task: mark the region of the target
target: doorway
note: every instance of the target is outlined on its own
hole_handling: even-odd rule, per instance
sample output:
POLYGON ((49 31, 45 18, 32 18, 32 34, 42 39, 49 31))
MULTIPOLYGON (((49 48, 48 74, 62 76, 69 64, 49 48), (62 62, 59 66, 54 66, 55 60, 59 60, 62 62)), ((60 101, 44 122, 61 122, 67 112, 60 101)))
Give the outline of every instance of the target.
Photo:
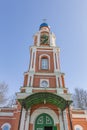
POLYGON ((35 124, 35 130, 53 130, 54 122, 54 121, 51 116, 46 113, 44 113, 40 114, 36 119, 35 124))
POLYGON ((52 126, 46 126, 45 128, 44 126, 44 130, 52 130, 52 126))

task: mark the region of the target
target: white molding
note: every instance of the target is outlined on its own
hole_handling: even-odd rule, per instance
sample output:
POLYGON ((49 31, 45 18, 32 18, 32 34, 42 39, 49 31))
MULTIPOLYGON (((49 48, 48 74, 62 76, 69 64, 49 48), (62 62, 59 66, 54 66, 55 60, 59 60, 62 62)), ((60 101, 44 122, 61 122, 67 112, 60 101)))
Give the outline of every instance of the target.
POLYGON ((54 73, 56 71, 56 67, 55 56, 55 51, 54 49, 53 53, 54 65, 54 73))
POLYGON ((34 76, 32 74, 31 79, 31 88, 33 84, 33 78, 34 76))
POLYGON ((20 125, 20 130, 24 130, 25 117, 26 111, 23 107, 22 112, 20 125))
POLYGON ((21 93, 17 93, 17 99, 23 99, 30 95, 31 94, 33 93, 23 93, 19 92, 21 93))
POLYGON ((18 118, 12 118, 4 117, 0 117, 1 120, 2 118, 2 120, 4 119, 7 120, 5 119, 10 120, 16 120, 18 118))
POLYGON ((65 109, 63 112, 64 122, 65 126, 65 130, 69 130, 68 125, 67 113, 65 109))
POLYGON ((9 130, 10 130, 11 126, 9 123, 5 123, 1 126, 2 130, 4 126, 8 126, 9 128, 9 130))
POLYGON ((38 39, 37 42, 37 46, 40 46, 40 33, 39 31, 37 35, 38 39))
POLYGON ((27 111, 27 112, 25 125, 25 130, 29 130, 29 126, 30 114, 30 110, 27 111))
POLYGON ((35 69, 36 61, 36 47, 34 50, 34 71, 35 73, 35 69))
POLYGON ((80 125, 78 124, 74 126, 75 130, 77 129, 75 128, 79 128, 79 130, 83 130, 83 127, 80 125))
POLYGON ((41 54, 39 57, 39 71, 41 69, 40 62, 41 64, 41 60, 43 56, 47 56, 48 58, 49 69, 50 71, 50 56, 47 54, 41 54))
POLYGON ((51 116, 54 121, 54 125, 57 125, 55 124, 59 123, 58 115, 56 115, 56 113, 52 110, 50 108, 46 107, 43 108, 42 106, 41 108, 39 108, 32 113, 30 123, 34 124, 35 126, 35 121, 38 116, 43 113, 45 113, 49 115, 51 115, 51 116))
POLYGON ((44 88, 48 88, 49 86, 49 80, 47 79, 40 79, 40 87, 43 88, 42 83, 41 85, 42 81, 47 81, 48 84, 47 87, 44 88))
POLYGON ((57 87, 56 88, 60 87, 58 85, 58 76, 56 76, 56 85, 57 87))
POLYGON ((51 46, 53 47, 49 46, 43 46, 45 47, 41 46, 36 46, 32 45, 34 46, 29 46, 30 49, 35 48, 39 49, 37 50, 44 48, 46 48, 46 50, 49 49, 47 50, 51 49, 53 52, 53 49, 57 49, 60 53, 60 48, 56 46, 55 47, 51 46))
POLYGON ((0 112, 0 116, 10 116, 10 117, 14 115, 12 112, 0 112))
POLYGON ((60 130, 64 130, 62 117, 62 113, 60 109, 59 113, 59 117, 60 125, 60 130))
POLYGON ((72 114, 72 118, 87 118, 87 115, 83 114, 72 114))

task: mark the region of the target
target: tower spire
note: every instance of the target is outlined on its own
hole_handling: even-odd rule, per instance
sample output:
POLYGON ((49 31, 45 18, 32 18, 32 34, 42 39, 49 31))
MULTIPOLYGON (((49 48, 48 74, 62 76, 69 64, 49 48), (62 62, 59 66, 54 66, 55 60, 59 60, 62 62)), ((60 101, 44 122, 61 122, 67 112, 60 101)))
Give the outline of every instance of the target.
POLYGON ((45 21, 46 23, 47 19, 42 19, 44 23, 45 21))

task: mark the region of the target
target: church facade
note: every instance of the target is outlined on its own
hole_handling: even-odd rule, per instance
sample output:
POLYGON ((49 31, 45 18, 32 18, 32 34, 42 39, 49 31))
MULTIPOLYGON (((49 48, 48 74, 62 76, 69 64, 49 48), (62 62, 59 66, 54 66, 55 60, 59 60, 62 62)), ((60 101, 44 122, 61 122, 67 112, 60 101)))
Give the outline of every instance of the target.
POLYGON ((13 106, 15 107, 9 108, 1 108, 0 111, 0 130, 87 130, 87 111, 85 110, 78 109, 74 109, 70 106, 72 102, 71 95, 66 87, 64 78, 65 74, 61 72, 60 65, 60 49, 56 44, 56 38, 55 33, 51 32, 50 28, 47 23, 42 23, 39 28, 39 31, 35 34, 33 38, 34 40, 33 44, 30 48, 30 62, 28 71, 24 73, 24 83, 22 87, 21 86, 20 91, 21 92, 17 93, 17 104, 13 106))

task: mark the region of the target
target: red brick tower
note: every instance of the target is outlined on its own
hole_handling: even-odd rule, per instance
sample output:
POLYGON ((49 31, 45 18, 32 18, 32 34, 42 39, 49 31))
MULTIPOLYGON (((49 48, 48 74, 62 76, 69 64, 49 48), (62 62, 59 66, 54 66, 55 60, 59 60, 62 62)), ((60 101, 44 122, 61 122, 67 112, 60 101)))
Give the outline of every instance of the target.
POLYGON ((66 110, 71 102, 71 96, 66 87, 65 86, 64 77, 64 73, 61 72, 60 67, 60 62, 59 58, 60 48, 56 46, 56 38, 54 34, 50 30, 50 28, 47 23, 42 23, 40 26, 39 30, 34 36, 34 45, 30 47, 30 62, 29 69, 28 71, 24 73, 24 84, 22 88, 21 86, 21 92, 19 93, 17 93, 17 97, 20 103, 21 103, 22 109, 20 124, 20 130, 51 130, 55 129, 62 130, 68 130, 68 126, 70 123, 67 118, 66 110))

